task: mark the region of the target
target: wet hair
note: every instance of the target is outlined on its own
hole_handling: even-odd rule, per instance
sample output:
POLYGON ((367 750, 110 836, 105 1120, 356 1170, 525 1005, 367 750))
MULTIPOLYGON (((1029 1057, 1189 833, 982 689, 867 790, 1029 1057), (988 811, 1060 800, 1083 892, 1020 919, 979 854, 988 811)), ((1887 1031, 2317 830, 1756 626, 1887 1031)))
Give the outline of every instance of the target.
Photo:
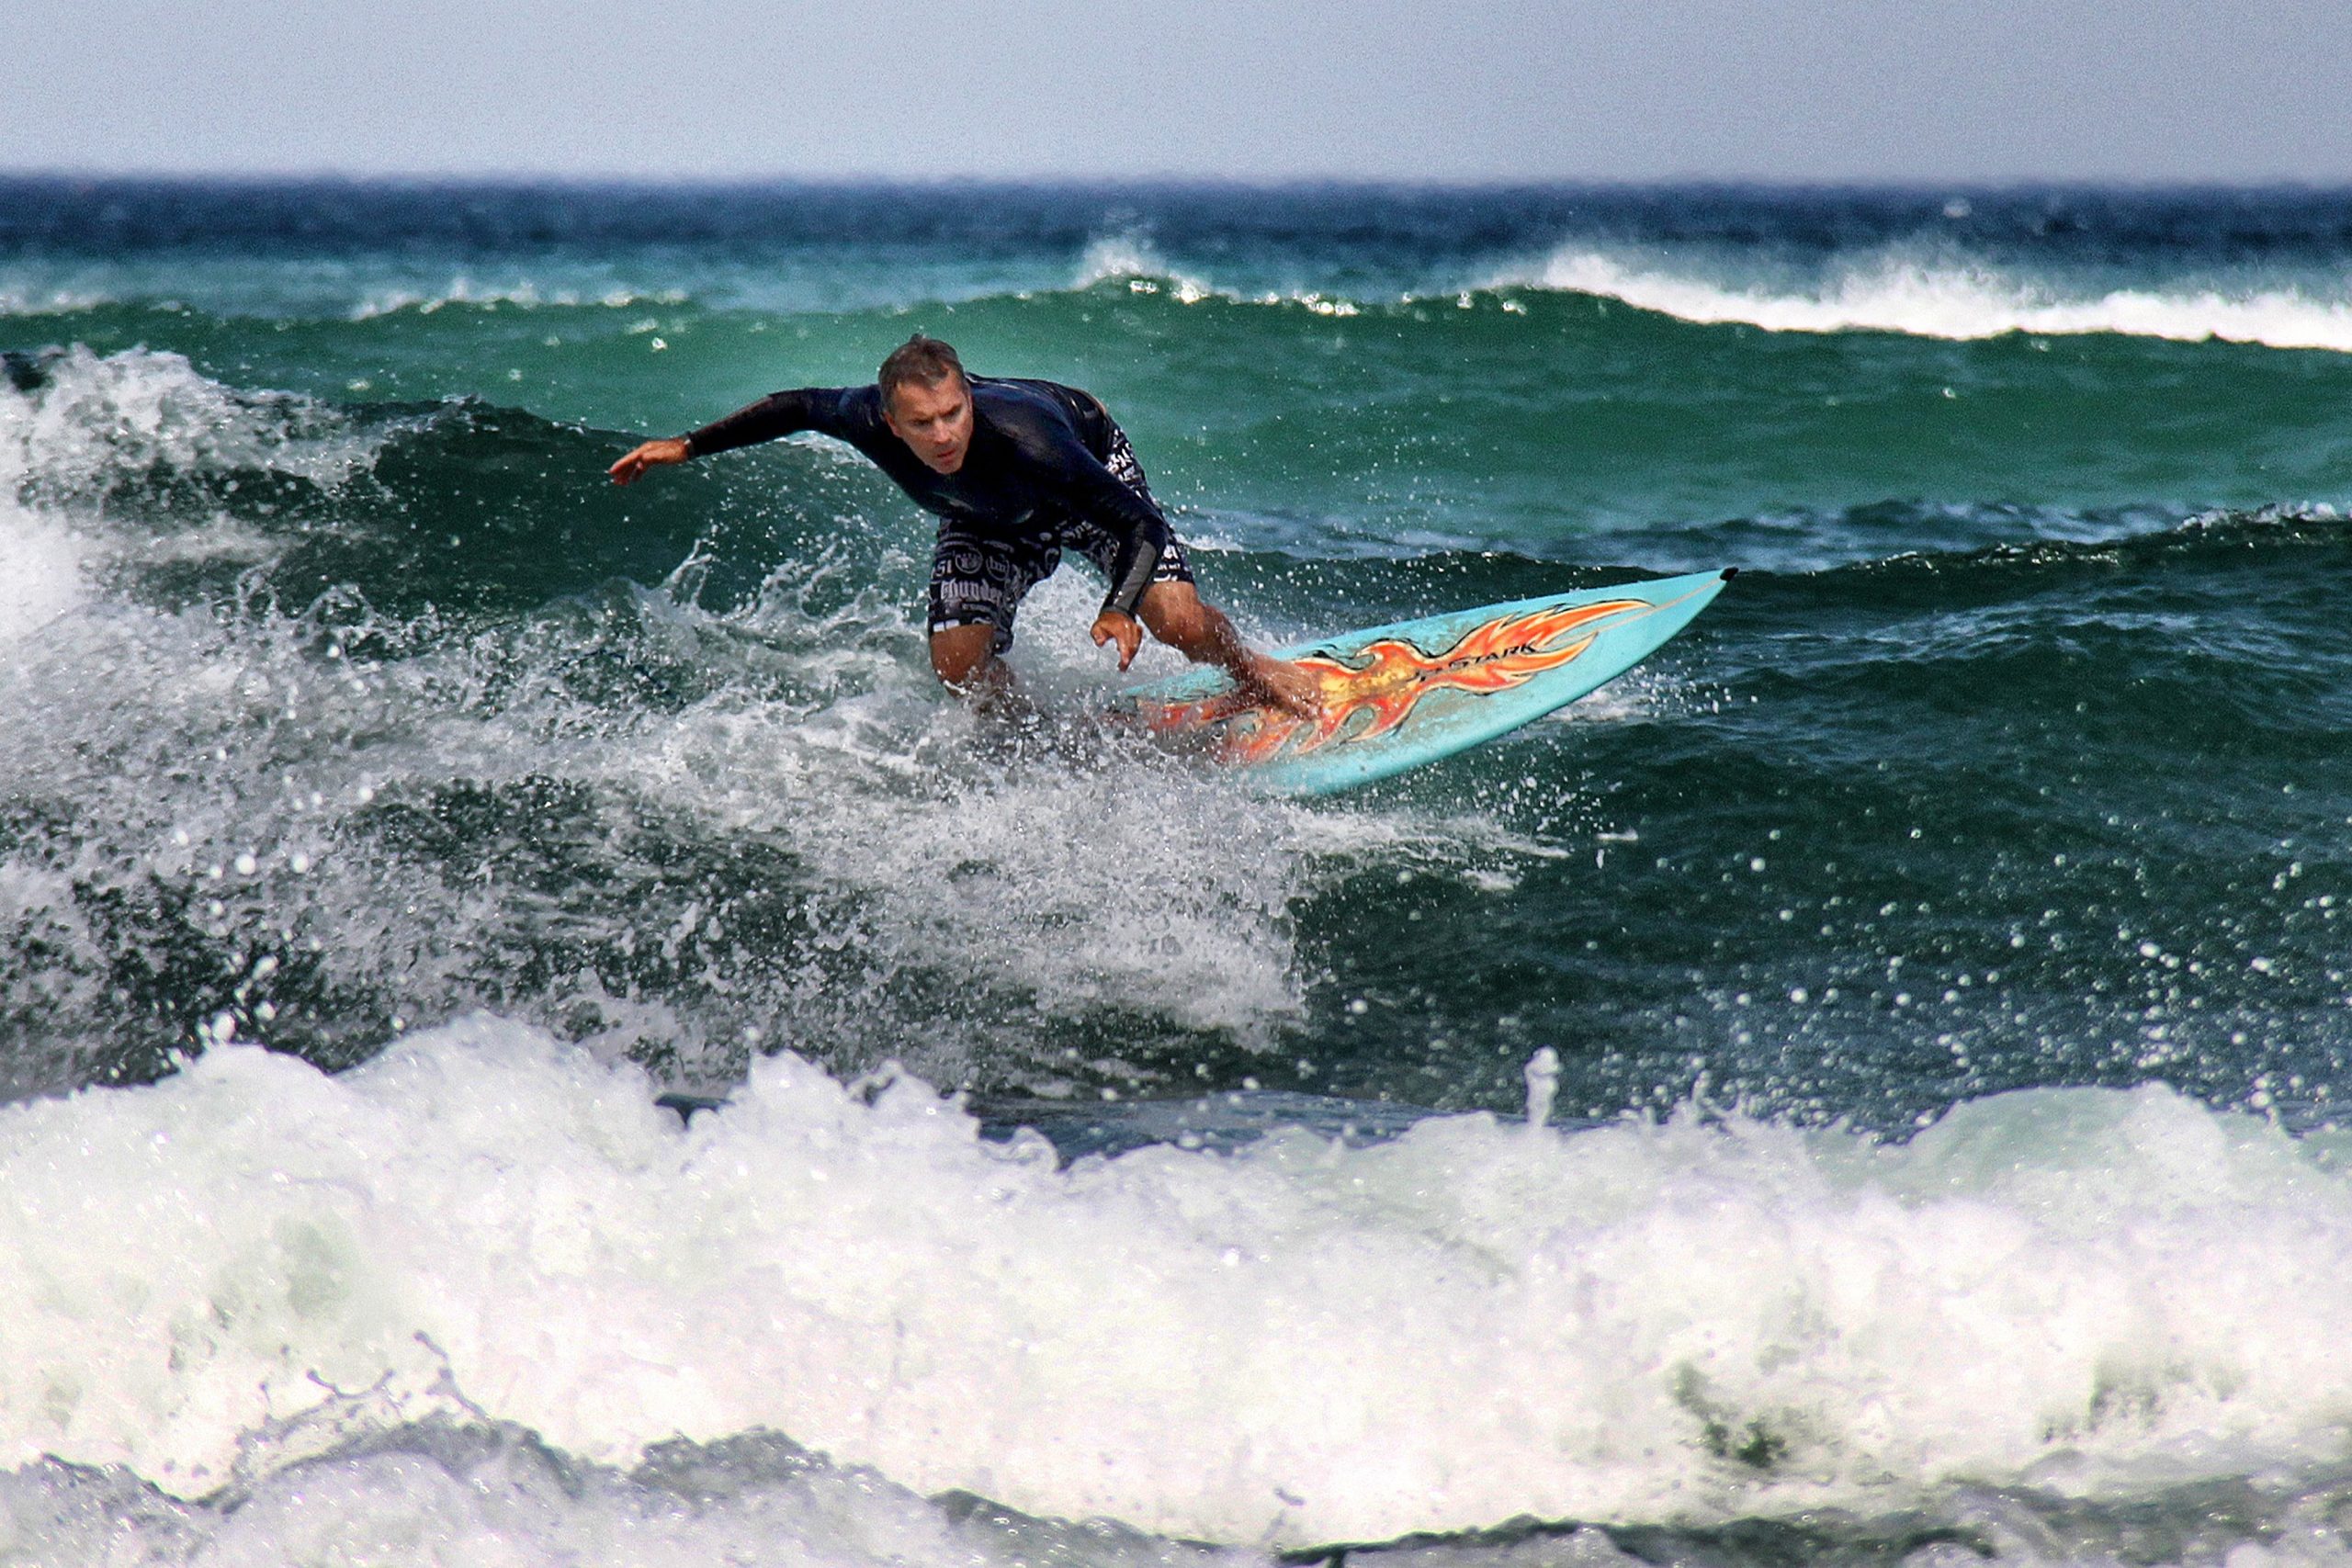
POLYGON ((968 378, 955 349, 948 344, 918 333, 894 350, 883 361, 876 378, 886 407, 890 406, 897 389, 908 385, 934 386, 951 376, 968 385, 968 378))

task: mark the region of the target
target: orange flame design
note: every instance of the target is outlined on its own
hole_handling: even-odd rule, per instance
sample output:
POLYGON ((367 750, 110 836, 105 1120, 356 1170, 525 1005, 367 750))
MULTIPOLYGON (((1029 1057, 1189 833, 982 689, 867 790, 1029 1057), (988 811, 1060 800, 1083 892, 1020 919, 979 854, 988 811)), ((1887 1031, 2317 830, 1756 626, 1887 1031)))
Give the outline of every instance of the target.
POLYGON ((1598 622, 1632 611, 1646 612, 1656 607, 1644 600, 1604 601, 1497 618, 1471 629, 1442 653, 1430 655, 1403 638, 1385 637, 1364 646, 1352 664, 1332 655, 1308 655, 1296 662, 1318 677, 1323 694, 1322 710, 1311 719, 1288 714, 1235 688, 1187 702, 1141 705, 1143 717, 1153 729, 1166 732, 1225 725, 1218 758, 1227 762, 1256 764, 1284 751, 1301 756, 1339 739, 1353 742, 1389 733, 1405 724, 1422 698, 1436 691, 1450 690, 1483 694, 1511 689, 1579 657, 1599 635, 1598 622))

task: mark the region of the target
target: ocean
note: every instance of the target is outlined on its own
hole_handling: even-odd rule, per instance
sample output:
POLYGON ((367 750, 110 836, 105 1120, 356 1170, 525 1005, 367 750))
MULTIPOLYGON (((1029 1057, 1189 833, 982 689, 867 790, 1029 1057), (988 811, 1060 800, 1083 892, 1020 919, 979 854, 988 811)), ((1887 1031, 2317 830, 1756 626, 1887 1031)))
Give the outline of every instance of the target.
POLYGON ((447 185, 0 178, 0 1528, 8 1563, 1394 1564, 1397 1568, 2342 1562, 2352 1549, 2352 193, 2320 190, 447 185), (1046 715, 1043 740, 978 721, 935 688, 922 628, 932 523, 846 448, 802 436, 610 485, 606 464, 782 387, 857 383, 912 331, 949 339, 974 370, 1085 386, 1123 423, 1211 598, 1261 644, 1548 592, 1736 566, 1715 606, 1636 671, 1505 740, 1348 795, 1283 801, 1088 720, 1122 678, 1085 635, 1100 585, 1069 566, 1026 604, 1012 662, 1046 715))

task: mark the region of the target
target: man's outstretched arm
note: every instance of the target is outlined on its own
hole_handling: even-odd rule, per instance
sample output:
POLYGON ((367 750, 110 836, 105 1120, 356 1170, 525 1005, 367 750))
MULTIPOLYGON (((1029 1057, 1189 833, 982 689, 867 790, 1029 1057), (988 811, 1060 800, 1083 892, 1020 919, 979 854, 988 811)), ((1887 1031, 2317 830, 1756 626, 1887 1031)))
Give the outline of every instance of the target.
POLYGON ((808 430, 846 437, 850 421, 843 400, 853 389, 806 388, 777 391, 683 436, 645 441, 612 465, 608 471, 616 484, 629 485, 651 467, 670 465, 808 430))

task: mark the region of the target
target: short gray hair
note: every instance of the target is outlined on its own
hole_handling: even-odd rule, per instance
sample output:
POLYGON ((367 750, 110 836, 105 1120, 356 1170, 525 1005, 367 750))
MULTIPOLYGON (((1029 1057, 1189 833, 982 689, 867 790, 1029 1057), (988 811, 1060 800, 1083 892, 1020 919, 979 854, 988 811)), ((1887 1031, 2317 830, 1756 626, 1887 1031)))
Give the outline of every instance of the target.
POLYGON ((886 407, 890 405, 897 389, 908 385, 934 386, 951 376, 968 386, 968 378, 955 349, 943 341, 917 333, 890 353, 882 363, 876 378, 886 407))

